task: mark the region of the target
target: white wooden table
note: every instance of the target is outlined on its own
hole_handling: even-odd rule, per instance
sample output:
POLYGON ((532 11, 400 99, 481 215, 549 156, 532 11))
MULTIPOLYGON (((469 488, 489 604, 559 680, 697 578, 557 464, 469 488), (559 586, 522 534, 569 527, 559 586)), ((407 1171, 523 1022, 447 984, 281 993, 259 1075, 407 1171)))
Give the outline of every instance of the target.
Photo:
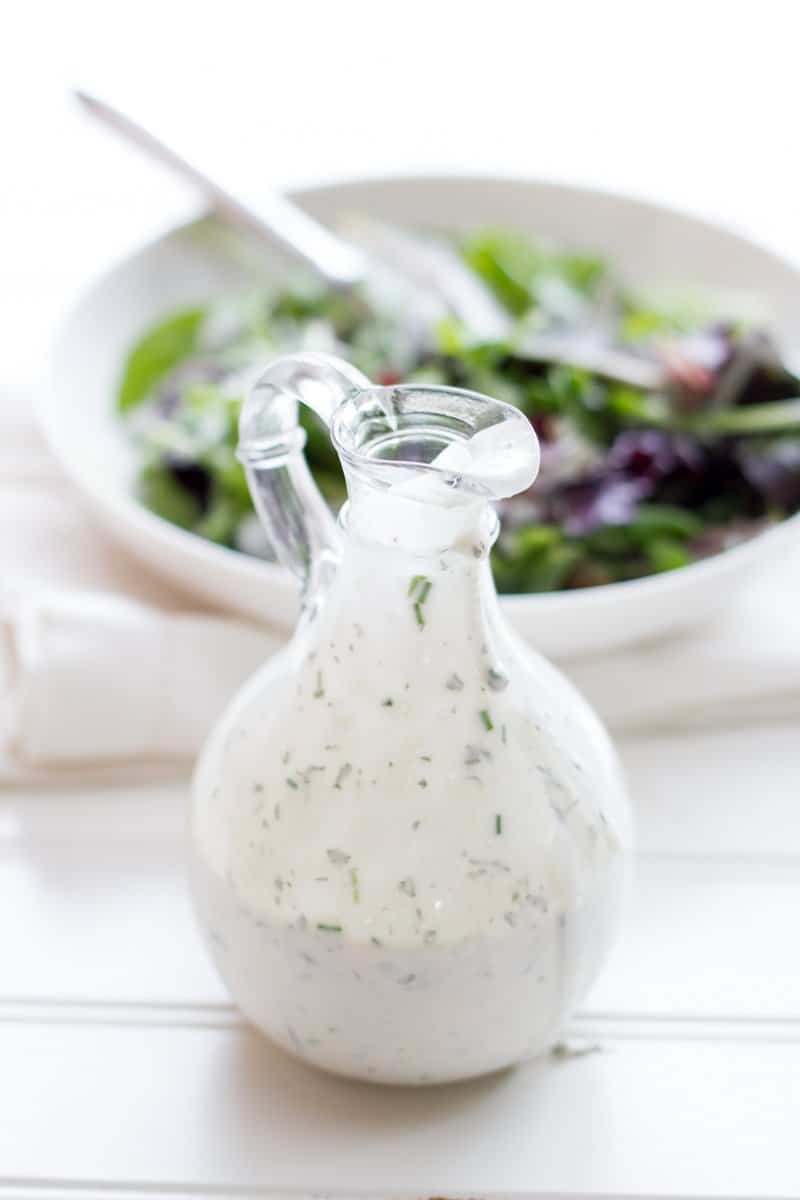
POLYGON ((639 852, 633 901, 621 943, 569 1033, 573 1044, 602 1047, 586 1057, 542 1061, 482 1082, 424 1091, 395 1091, 338 1081, 294 1062, 244 1027, 211 969, 192 923, 182 867, 185 785, 4 795, 0 806, 0 1195, 38 1198, 281 1195, 287 1194, 608 1196, 797 1197, 800 1192, 800 819, 798 731, 791 727, 630 741, 623 747, 637 811, 639 852))

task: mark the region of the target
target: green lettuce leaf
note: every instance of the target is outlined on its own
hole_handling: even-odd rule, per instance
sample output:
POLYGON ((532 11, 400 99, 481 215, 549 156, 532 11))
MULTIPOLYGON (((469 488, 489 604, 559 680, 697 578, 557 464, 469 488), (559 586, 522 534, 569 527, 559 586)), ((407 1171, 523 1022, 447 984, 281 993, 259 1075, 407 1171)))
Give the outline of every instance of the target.
POLYGON ((195 350, 206 313, 205 307, 192 307, 175 312, 153 327, 132 347, 124 364, 117 400, 119 411, 126 412, 142 401, 160 378, 195 350))

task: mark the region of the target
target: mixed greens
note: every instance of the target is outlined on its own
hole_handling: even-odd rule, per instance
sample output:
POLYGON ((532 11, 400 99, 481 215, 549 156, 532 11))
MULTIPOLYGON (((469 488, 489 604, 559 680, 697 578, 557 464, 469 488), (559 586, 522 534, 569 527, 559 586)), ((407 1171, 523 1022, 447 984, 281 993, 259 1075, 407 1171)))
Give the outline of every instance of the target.
MULTIPOLYGON (((508 336, 488 344, 452 318, 439 321, 424 339, 363 292, 335 292, 303 277, 253 296, 175 311, 146 333, 128 354, 119 390, 118 405, 142 458, 137 487, 143 504, 165 519, 229 548, 269 556, 235 452, 238 409, 254 369, 277 353, 300 348, 329 351, 345 357, 377 382, 424 381, 474 389, 514 404, 531 419, 542 445, 542 471, 531 490, 501 505, 502 531, 492 556, 497 587, 504 592, 541 592, 609 583, 676 568, 738 543, 800 509, 800 381, 783 363, 765 331, 742 322, 651 302, 629 292, 599 258, 545 249, 517 232, 482 229, 458 242, 460 253, 508 314, 508 336)), ((346 496, 339 464, 326 432, 304 412, 308 461, 327 500, 336 507, 346 496)))

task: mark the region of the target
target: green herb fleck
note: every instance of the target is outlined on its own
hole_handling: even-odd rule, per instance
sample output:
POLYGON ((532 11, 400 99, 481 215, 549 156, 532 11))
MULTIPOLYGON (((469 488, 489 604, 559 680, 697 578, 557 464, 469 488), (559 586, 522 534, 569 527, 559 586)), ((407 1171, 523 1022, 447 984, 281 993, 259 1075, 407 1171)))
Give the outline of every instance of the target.
POLYGON ((316 687, 313 693, 313 698, 323 698, 325 694, 324 689, 322 672, 318 670, 316 677, 316 687))
POLYGON ((503 830, 503 819, 501 814, 496 814, 495 819, 495 835, 501 835, 503 830))
POLYGON ((382 701, 382 707, 391 707, 395 704, 392 698, 388 697, 382 701))
POLYGON ((433 760, 431 756, 427 754, 424 754, 420 756, 421 760, 429 763, 433 760))
POLYGON ((302 771, 297 773, 307 782, 312 773, 319 772, 324 772, 326 768, 321 764, 311 764, 302 771))
POLYGON ((137 343, 129 353, 124 366, 123 377, 117 397, 119 411, 124 412, 138 405, 167 373, 196 349, 206 314, 205 308, 193 307, 175 312, 148 331, 137 343))
POLYGON ((418 781, 418 786, 421 788, 427 788, 428 784, 427 780, 423 778, 418 781))
POLYGON ((421 575, 416 575, 411 578, 408 589, 408 595, 411 599, 417 625, 422 629, 425 625, 423 608, 432 587, 430 579, 421 575))
POLYGON ((447 680, 445 685, 448 690, 455 691, 460 691, 464 688, 464 683, 460 676, 456 673, 453 673, 447 680))
POLYGON ((491 761, 491 753, 483 748, 468 744, 465 748, 465 752, 464 765, 475 765, 483 761, 491 761))
POLYGON ((352 766, 349 762, 344 764, 338 771, 334 784, 334 788, 337 790, 342 790, 342 784, 352 771, 352 766))
POLYGON ((289 776, 286 780, 287 785, 294 790, 298 790, 299 785, 298 785, 297 781, 290 777, 289 776))
POLYGON ((491 690, 496 691, 503 691, 508 685, 508 678, 503 672, 493 668, 489 668, 487 675, 487 681, 491 690))
POLYGON ((323 932, 330 933, 342 933, 342 926, 337 924, 321 923, 317 923, 317 929, 323 932))
POLYGON ((479 713, 480 719, 486 731, 491 731, 494 729, 494 725, 492 721, 488 709, 482 709, 479 713))
POLYGON ((353 903, 360 903, 360 889, 358 872, 356 868, 351 868, 350 873, 351 884, 353 903))
POLYGON ((589 1055, 602 1052, 602 1047, 598 1044, 589 1044, 581 1046, 576 1046, 563 1042, 557 1042, 551 1049, 551 1056, 557 1059, 564 1060, 583 1057, 589 1055))

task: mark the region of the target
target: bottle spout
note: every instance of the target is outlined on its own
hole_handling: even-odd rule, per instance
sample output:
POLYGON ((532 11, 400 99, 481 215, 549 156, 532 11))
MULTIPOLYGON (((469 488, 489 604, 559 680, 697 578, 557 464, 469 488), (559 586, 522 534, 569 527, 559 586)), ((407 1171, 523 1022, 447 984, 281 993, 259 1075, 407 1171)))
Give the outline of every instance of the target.
POLYGON ((392 495, 450 507, 479 500, 493 502, 530 488, 538 473, 540 458, 539 443, 530 421, 516 408, 481 394, 460 389, 431 386, 405 385, 352 393, 332 416, 331 433, 348 475, 372 482, 379 490, 391 489, 392 495))
POLYGON ((540 459, 539 444, 533 429, 528 420, 499 419, 497 423, 479 429, 465 440, 453 440, 429 463, 431 469, 409 480, 398 482, 393 488, 394 494, 442 503, 457 503, 459 496, 470 496, 491 501, 507 498, 531 487, 538 472, 540 459))

